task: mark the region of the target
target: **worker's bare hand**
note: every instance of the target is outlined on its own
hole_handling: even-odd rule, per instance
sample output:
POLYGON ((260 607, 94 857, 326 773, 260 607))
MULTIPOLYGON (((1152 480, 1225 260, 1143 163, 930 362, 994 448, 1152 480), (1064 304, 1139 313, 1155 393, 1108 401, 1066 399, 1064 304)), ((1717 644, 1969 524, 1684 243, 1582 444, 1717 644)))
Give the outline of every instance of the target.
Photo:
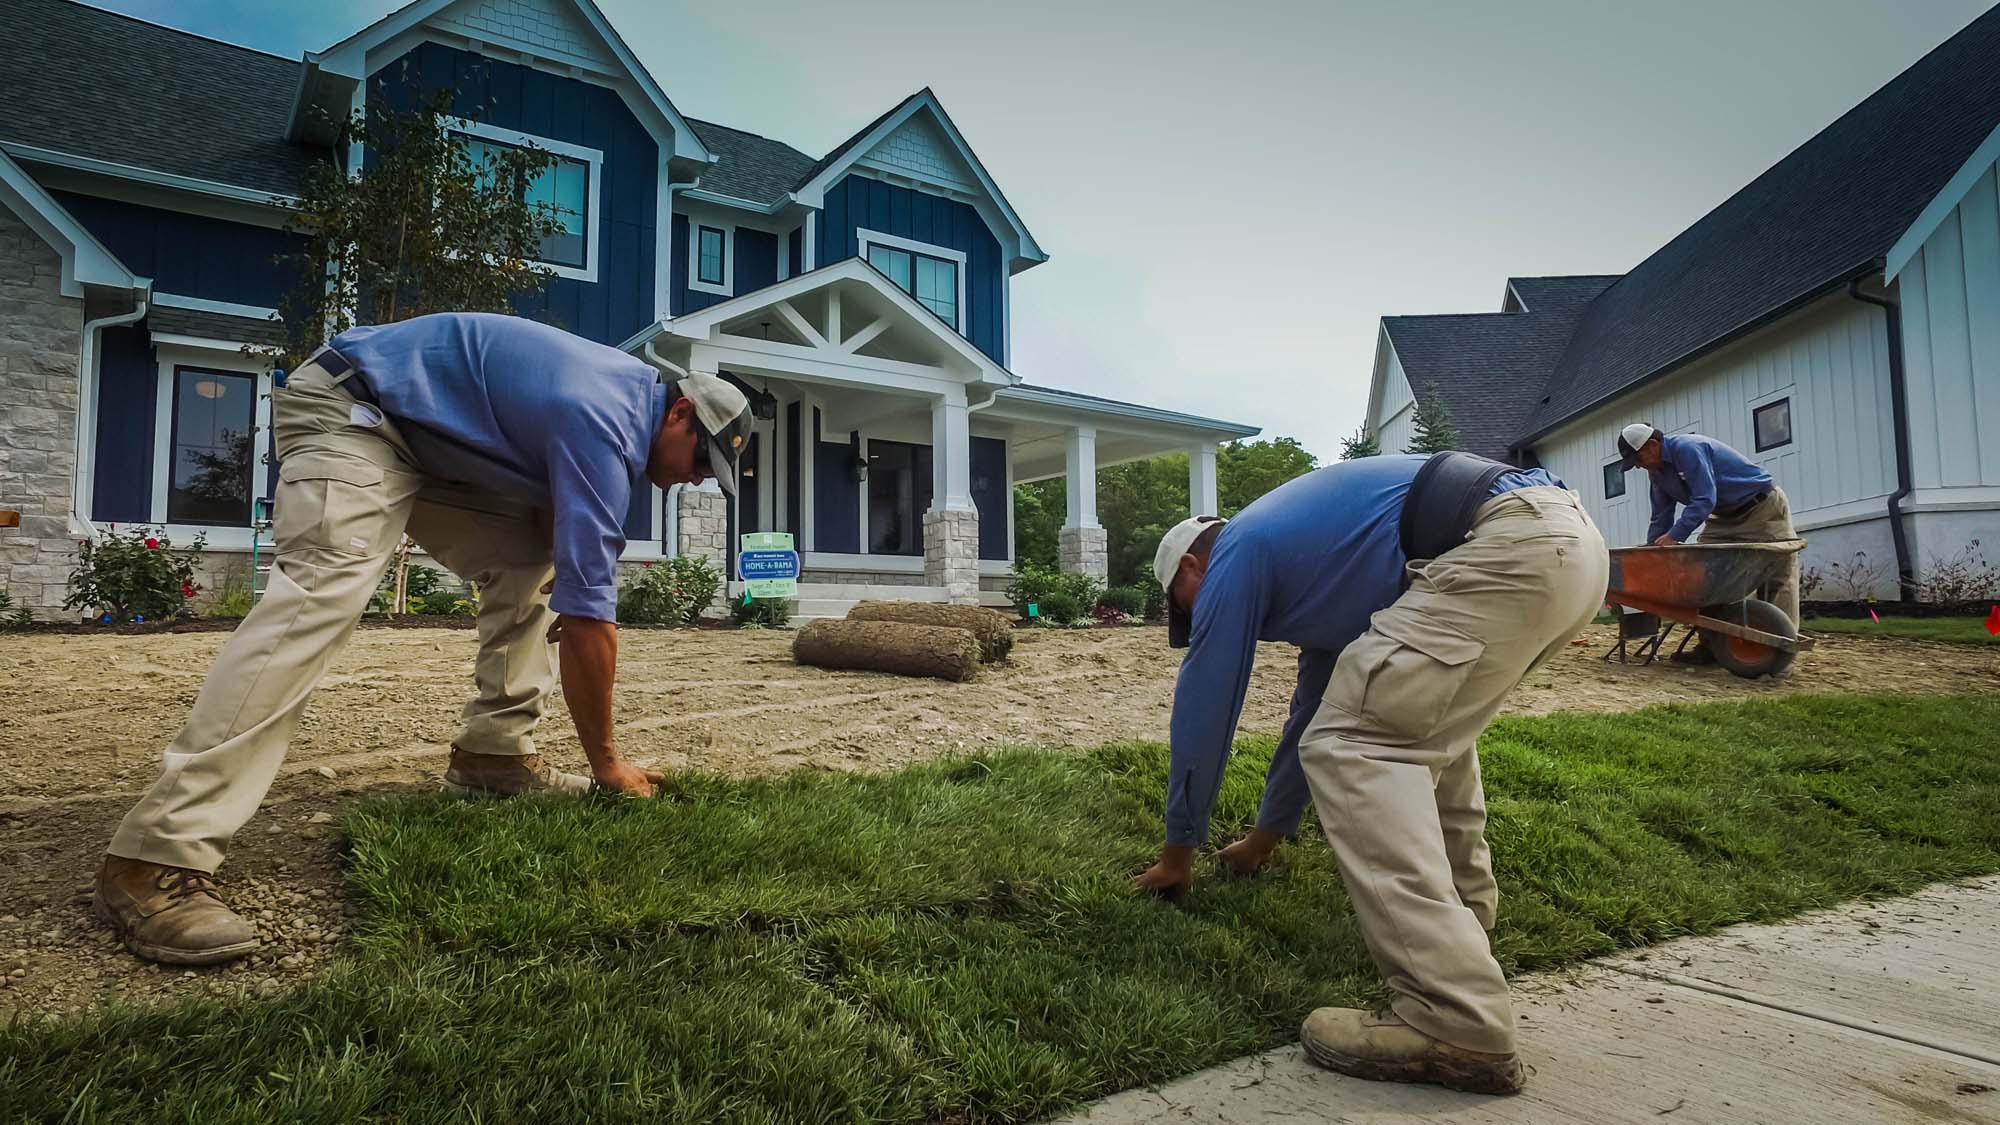
POLYGON ((601 766, 592 767, 597 785, 606 790, 617 793, 640 796, 651 796, 665 776, 659 771, 646 769, 635 766, 621 759, 615 758, 601 766))
POLYGON ((1244 877, 1253 876, 1266 864, 1282 839, 1278 834, 1261 829, 1252 829, 1248 834, 1221 850, 1220 858, 1234 874, 1244 877))
POLYGON ((1679 541, 1674 538, 1671 534, 1663 534, 1653 540, 1651 545, 1656 546, 1672 546, 1679 545, 1679 541))
POLYGON ((1191 881, 1192 848, 1169 846, 1163 849, 1160 857, 1153 865, 1130 879, 1131 885, 1136 889, 1159 895, 1177 902, 1184 896, 1191 881))

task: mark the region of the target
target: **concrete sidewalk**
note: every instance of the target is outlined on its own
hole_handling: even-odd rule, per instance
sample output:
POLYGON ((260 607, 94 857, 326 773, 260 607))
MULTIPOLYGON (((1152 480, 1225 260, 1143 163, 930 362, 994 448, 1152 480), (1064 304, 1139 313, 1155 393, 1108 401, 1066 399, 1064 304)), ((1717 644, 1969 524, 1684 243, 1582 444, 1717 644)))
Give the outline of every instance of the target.
POLYGON ((1522 1052, 1532 1074, 1523 1096, 1494 1098, 1346 1078, 1311 1066, 1295 1045, 1204 1071, 1158 1089, 1126 1091, 1066 1120, 1097 1125, 1287 1122, 1393 1123, 1445 1116, 1455 1123, 1656 1122, 1681 1123, 2000 1122, 2000 877, 1934 887, 1908 898, 1850 905, 1783 924, 1738 927, 1593 963, 1579 972, 1516 981, 1522 1052))

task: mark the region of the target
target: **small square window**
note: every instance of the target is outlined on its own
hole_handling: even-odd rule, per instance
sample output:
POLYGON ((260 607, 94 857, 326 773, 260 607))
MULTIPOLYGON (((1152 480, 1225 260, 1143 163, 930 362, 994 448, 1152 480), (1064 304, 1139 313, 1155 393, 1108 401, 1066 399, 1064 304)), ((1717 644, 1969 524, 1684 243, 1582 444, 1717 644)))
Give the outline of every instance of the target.
POLYGON ((1625 473, 1620 460, 1614 460, 1603 465, 1603 477, 1604 495, 1607 500, 1618 498, 1626 494, 1625 473))
POLYGON ((1789 444, 1793 441, 1792 423, 1789 398, 1784 398, 1753 409, 1753 425, 1756 451, 1761 452, 1789 444))

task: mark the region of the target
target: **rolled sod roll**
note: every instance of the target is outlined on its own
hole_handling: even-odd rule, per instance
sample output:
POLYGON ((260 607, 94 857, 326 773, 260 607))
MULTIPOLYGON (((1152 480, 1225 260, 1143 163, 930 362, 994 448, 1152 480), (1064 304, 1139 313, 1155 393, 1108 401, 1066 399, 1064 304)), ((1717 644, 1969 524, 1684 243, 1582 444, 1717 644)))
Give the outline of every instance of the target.
POLYGON ((1004 659, 1014 643, 1014 630, 1006 615, 984 607, 954 604, 900 601, 863 601, 851 608, 847 615, 849 621, 889 621, 959 628, 971 631, 979 642, 981 661, 990 662, 1004 659))
POLYGON ((978 667, 979 646, 976 638, 968 629, 890 621, 820 620, 809 621, 796 635, 793 646, 795 663, 834 669, 865 670, 959 681, 972 679, 978 667))

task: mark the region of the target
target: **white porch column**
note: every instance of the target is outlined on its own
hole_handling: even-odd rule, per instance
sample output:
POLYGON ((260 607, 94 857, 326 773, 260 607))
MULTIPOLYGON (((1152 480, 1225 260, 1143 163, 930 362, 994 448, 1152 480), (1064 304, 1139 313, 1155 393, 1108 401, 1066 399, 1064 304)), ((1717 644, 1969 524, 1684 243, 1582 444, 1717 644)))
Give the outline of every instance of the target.
POLYGON ((1216 451, 1216 446, 1210 443, 1197 446, 1189 451, 1190 515, 1219 515, 1216 451))
POLYGON ((932 401, 933 504, 923 518, 925 572, 927 584, 944 588, 951 603, 977 604, 979 589, 978 562, 978 513, 970 493, 970 441, 967 403, 963 389, 954 389, 932 401))
POLYGON ((1108 576, 1108 539, 1106 530, 1098 524, 1096 506, 1096 432, 1094 427, 1076 426, 1068 434, 1065 461, 1067 512, 1065 522, 1059 533, 1059 568, 1065 572, 1086 574, 1102 581, 1108 576))

